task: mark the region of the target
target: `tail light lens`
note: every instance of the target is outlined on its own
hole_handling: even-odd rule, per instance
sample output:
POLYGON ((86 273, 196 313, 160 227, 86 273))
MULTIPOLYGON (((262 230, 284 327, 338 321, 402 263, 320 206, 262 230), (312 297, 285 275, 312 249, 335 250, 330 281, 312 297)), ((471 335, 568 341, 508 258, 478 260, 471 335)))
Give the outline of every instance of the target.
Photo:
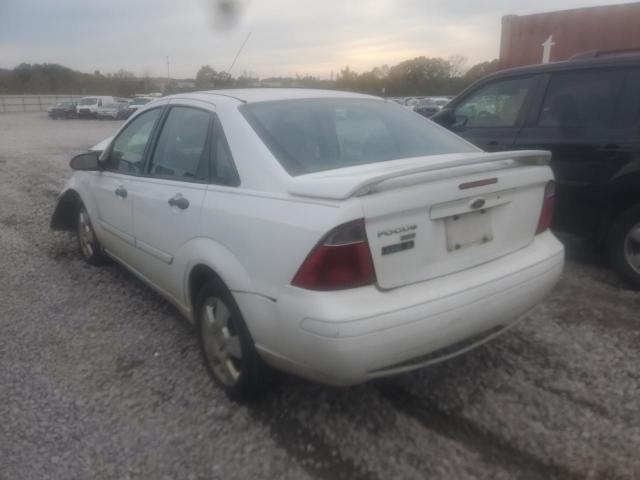
POLYGON ((374 268, 363 219, 359 219, 339 226, 328 233, 324 238, 309 254, 299 269, 292 281, 293 285, 304 289, 326 291, 348 289, 373 284, 376 280, 374 268))
POLYGON ((549 181, 545 187, 544 198, 538 224, 536 231, 536 235, 544 232, 550 228, 552 220, 555 201, 555 181, 549 181))

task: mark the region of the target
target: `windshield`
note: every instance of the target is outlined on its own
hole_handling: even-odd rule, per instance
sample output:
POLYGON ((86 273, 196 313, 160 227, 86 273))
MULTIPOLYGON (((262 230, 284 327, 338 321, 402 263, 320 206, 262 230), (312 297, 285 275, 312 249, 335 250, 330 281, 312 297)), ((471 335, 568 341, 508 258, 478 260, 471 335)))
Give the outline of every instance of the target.
POLYGON ((310 99, 306 100, 279 101, 250 104, 239 107, 242 113, 273 154, 290 175, 296 175, 404 158, 463 152, 475 152, 476 148, 448 131, 392 102, 364 99, 310 99))
POLYGON ((150 99, 144 98, 136 98, 130 103, 133 105, 144 105, 150 102, 150 99))
POLYGON ((79 105, 93 105, 97 103, 97 98, 84 98, 79 101, 79 105))

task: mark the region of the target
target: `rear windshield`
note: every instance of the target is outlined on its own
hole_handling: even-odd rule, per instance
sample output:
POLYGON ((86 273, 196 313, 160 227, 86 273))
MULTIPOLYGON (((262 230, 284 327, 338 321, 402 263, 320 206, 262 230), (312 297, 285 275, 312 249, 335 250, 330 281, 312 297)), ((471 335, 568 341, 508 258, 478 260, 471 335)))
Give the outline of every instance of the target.
POLYGON ((241 112, 272 153, 290 175, 295 176, 309 173, 411 157, 478 151, 475 147, 453 134, 422 117, 392 102, 364 99, 308 99, 265 102, 239 106, 241 112))
POLYGON ((93 105, 97 103, 97 98, 84 98, 79 101, 79 105, 93 105))

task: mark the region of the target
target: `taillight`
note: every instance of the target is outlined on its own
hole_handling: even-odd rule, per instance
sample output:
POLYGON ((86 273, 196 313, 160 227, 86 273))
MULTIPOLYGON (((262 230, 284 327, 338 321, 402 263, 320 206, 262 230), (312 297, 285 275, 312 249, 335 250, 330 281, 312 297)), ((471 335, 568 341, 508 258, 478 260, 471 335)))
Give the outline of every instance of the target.
POLYGON ((346 289, 368 285, 375 283, 375 272, 365 229, 364 220, 360 219, 339 226, 330 231, 324 238, 309 254, 299 269, 292 281, 293 285, 304 289, 325 291, 346 289))
POLYGON ((549 181, 545 187, 543 203, 536 232, 536 235, 544 232, 550 228, 552 220, 555 201, 555 181, 549 181))

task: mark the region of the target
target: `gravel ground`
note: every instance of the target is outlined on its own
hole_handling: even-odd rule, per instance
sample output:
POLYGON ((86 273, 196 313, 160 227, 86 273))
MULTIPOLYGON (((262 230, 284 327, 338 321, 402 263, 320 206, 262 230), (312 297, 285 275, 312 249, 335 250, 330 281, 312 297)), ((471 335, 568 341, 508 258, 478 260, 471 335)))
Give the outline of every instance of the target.
POLYGON ((194 334, 173 308, 119 266, 91 267, 80 261, 73 235, 48 231, 48 224, 57 194, 70 173, 67 160, 115 131, 120 122, 49 120, 42 114, 0 114, 0 447, 0 479, 170 478, 181 479, 230 478, 355 479, 525 479, 640 478, 640 295, 624 288, 613 274, 592 262, 579 243, 570 247, 571 257, 561 283, 539 311, 523 324, 492 343, 446 363, 394 379, 346 389, 327 388, 288 377, 260 404, 249 406, 232 405, 209 380, 201 364, 194 334))

